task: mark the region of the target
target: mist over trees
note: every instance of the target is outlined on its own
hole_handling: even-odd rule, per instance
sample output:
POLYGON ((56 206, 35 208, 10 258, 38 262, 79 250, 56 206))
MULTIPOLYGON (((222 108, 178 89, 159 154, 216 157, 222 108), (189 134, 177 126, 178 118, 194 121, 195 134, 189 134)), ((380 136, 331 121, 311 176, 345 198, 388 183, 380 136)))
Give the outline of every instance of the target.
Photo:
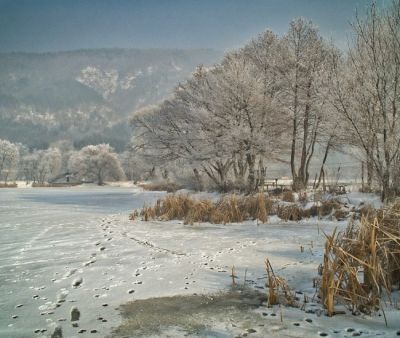
POLYGON ((172 96, 158 105, 137 112, 130 121, 134 131, 133 147, 147 162, 157 166, 166 166, 178 161, 191 169, 198 186, 202 186, 202 177, 207 176, 219 190, 238 189, 249 192, 257 191, 266 176, 265 163, 279 161, 289 164, 293 183, 293 190, 305 189, 313 178, 316 187, 324 180, 326 160, 332 150, 351 150, 366 164, 367 176, 366 189, 378 186, 384 200, 400 193, 396 175, 399 171, 400 133, 398 110, 400 95, 400 0, 394 0, 389 8, 379 9, 372 5, 365 17, 357 17, 353 25, 353 41, 348 52, 344 54, 321 37, 313 23, 303 19, 292 20, 286 34, 280 37, 268 30, 242 48, 226 54, 222 62, 210 68, 199 66, 190 78, 177 86, 172 96), (320 171, 311 179, 310 163, 320 161, 320 171))

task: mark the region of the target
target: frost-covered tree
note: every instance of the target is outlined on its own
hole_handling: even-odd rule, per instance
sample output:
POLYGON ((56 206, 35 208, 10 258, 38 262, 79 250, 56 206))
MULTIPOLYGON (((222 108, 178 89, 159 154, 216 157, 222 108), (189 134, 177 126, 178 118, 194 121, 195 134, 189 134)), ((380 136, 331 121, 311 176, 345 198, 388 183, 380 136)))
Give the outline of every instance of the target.
POLYGON ((334 104, 341 116, 347 121, 349 133, 352 137, 351 142, 364 153, 370 181, 373 175, 377 177, 381 188, 381 196, 382 200, 389 198, 400 190, 396 185, 397 180, 395 178, 400 150, 400 118, 399 114, 400 98, 400 0, 394 0, 389 8, 379 9, 373 4, 365 18, 357 18, 353 25, 354 33, 354 40, 351 46, 347 60, 343 61, 337 59, 334 80, 336 94, 334 104))
POLYGON ((340 123, 330 102, 332 61, 338 53, 334 47, 324 42, 311 22, 299 18, 291 23, 288 33, 282 39, 269 31, 262 34, 240 50, 228 53, 220 63, 211 68, 199 67, 188 80, 178 85, 172 97, 157 106, 141 110, 132 119, 134 134, 133 141, 138 152, 155 163, 162 165, 169 161, 184 161, 192 167, 196 178, 201 172, 205 173, 219 189, 224 191, 233 187, 232 180, 251 193, 262 186, 266 170, 264 163, 279 160, 290 164, 293 178, 293 188, 297 190, 307 187, 310 176, 310 165, 316 154, 322 149, 323 155, 319 182, 323 176, 325 163, 330 150, 338 147, 340 123))
POLYGON ((38 182, 38 177, 39 159, 40 161, 38 152, 31 152, 33 153, 28 153, 26 154, 22 157, 20 165, 26 181, 28 184, 31 180, 31 182, 36 183, 38 182))
POLYGON ((293 190, 306 189, 309 179, 309 166, 315 154, 316 146, 322 133, 321 123, 328 123, 330 115, 328 111, 327 96, 329 92, 329 83, 326 76, 330 68, 330 55, 334 52, 330 46, 325 43, 312 23, 302 19, 297 19, 291 22, 289 30, 282 40, 278 67, 280 71, 279 81, 280 87, 280 100, 287 113, 287 122, 291 127, 291 133, 290 140, 291 146, 290 163, 293 181, 293 190))
POLYGON ((0 176, 4 183, 7 183, 8 179, 17 173, 18 168, 19 156, 19 149, 17 145, 12 143, 7 140, 0 139, 0 176))
POLYGON ((50 148, 55 148, 59 150, 61 155, 61 166, 60 171, 65 173, 68 169, 68 165, 69 159, 72 154, 74 151, 74 146, 72 141, 70 140, 59 140, 50 144, 50 148))
POLYGON ((118 156, 126 178, 131 181, 136 181, 148 178, 154 166, 154 164, 146 162, 136 150, 129 146, 127 150, 118 155, 118 156))
POLYGON ((37 175, 38 183, 43 184, 49 180, 59 174, 61 168, 62 162, 62 158, 60 150, 56 148, 48 148, 50 149, 37 151, 38 161, 37 171, 37 175))
POLYGON ((62 162, 62 157, 59 149, 55 148, 50 148, 46 150, 35 150, 31 152, 26 152, 21 159, 21 173, 22 171, 27 182, 31 181, 34 183, 44 184, 54 177, 60 173, 61 166, 62 162))
POLYGON ((124 173, 117 155, 109 144, 99 144, 97 145, 89 145, 72 155, 69 162, 70 171, 77 174, 80 178, 91 181, 91 180, 95 181, 99 185, 103 185, 106 180, 120 180, 124 178, 124 173))
POLYGON ((266 83, 254 63, 242 51, 229 53, 220 64, 210 69, 199 67, 191 78, 177 87, 173 97, 157 107, 141 111, 135 115, 132 121, 135 130, 134 141, 137 147, 148 156, 169 161, 183 159, 192 165, 194 176, 199 180, 199 169, 205 173, 219 189, 225 191, 230 184, 229 171, 234 168, 235 176, 243 178, 247 172, 247 190, 254 191, 261 182, 260 175, 256 175, 257 161, 278 152, 280 148, 278 141, 282 128, 277 128, 280 120, 279 109, 272 89, 268 87, 268 95, 264 95, 266 91, 266 83))

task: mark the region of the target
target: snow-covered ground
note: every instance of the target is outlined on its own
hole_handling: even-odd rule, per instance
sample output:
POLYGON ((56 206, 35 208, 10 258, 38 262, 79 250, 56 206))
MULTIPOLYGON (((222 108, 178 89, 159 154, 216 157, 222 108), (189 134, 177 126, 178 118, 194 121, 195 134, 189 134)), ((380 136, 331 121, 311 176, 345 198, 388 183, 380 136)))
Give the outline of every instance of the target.
MULTIPOLYGON (((235 266, 238 283, 243 283, 246 269, 246 284, 263 291, 265 282, 264 259, 269 258, 277 273, 285 278, 299 292, 313 295, 312 280, 322 259, 323 243, 323 231, 329 233, 336 227, 344 227, 345 223, 313 220, 296 223, 284 223, 274 217, 266 224, 249 223, 223 226, 204 224, 191 226, 178 222, 133 222, 128 220, 129 210, 151 203, 163 193, 145 192, 130 188, 104 187, 78 187, 62 189, 2 189, 0 195, 0 337, 37 337, 47 335, 55 324, 61 324, 65 337, 104 337, 121 323, 118 306, 131 300, 153 297, 217 292, 231 286, 231 266, 235 266), (71 307, 77 307, 81 314, 78 327, 73 327, 70 318, 71 307), (300 252, 300 245, 306 249, 300 252)), ((255 337, 315 337, 326 334, 332 337, 353 336, 355 331, 365 337, 379 336, 394 337, 399 329, 400 311, 387 311, 388 328, 381 317, 339 315, 333 318, 318 316, 319 312, 309 313, 296 309, 282 309, 284 322, 280 322, 280 308, 258 308, 259 319, 255 332, 248 334, 255 337)), ((219 337, 235 336, 241 323, 232 324, 227 316, 226 321, 215 321, 208 335, 219 337)), ((309 307, 319 306, 311 303, 309 307)))

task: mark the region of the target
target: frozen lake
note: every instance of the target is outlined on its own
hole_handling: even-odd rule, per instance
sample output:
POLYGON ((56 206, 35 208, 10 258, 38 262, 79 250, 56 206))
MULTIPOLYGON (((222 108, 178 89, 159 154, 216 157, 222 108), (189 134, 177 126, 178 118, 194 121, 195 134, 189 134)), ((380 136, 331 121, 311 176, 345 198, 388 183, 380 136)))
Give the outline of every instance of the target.
MULTIPOLYGON (((213 225, 207 224, 185 225, 181 222, 156 222, 128 221, 128 215, 131 210, 153 202, 164 193, 146 192, 131 188, 93 187, 30 189, 0 189, 0 338, 47 337, 55 325, 61 325, 65 337, 105 337, 122 322, 118 307, 129 301, 154 297, 214 293, 229 287, 231 280, 231 268, 234 264, 238 283, 245 283, 264 292, 265 280, 264 259, 268 257, 275 268, 275 272, 287 279, 290 285, 300 292, 313 296, 312 280, 322 259, 324 242, 322 230, 328 233, 338 226, 343 227, 345 223, 313 220, 285 223, 273 216, 266 225, 251 221, 236 225, 213 225), (78 327, 71 324, 71 307, 77 307, 81 314, 78 327), (306 249, 300 252, 300 245, 306 249)), ((349 316, 337 316, 332 319, 296 309, 284 309, 284 322, 279 321, 281 309, 263 309, 251 316, 251 329, 257 328, 251 337, 317 337, 322 333, 336 337, 350 336, 347 329, 352 328, 366 337, 381 336, 392 337, 396 335, 398 312, 388 312, 389 324, 387 329, 381 317, 365 318, 349 316)), ((249 320, 240 322, 241 315, 231 318, 228 313, 221 319, 215 319, 205 337, 233 337, 249 331, 249 320)), ((188 336, 185 332, 172 332, 170 336, 188 336)))
MULTIPOLYGON (((161 193, 144 193, 134 189, 122 188, 88 187, 90 188, 70 188, 0 189, 0 337, 33 337, 35 330, 45 330, 49 322, 48 317, 52 315, 55 299, 64 291, 69 292, 72 275, 77 274, 84 264, 95 260, 99 251, 94 244, 103 239, 104 235, 100 225, 105 215, 122 213, 126 217, 133 208, 138 208, 157 199, 161 193), (77 272, 71 273, 75 268, 77 272), (66 278, 69 273, 71 278, 66 278)), ((71 306, 57 308, 57 319, 69 319, 68 312, 71 306)))

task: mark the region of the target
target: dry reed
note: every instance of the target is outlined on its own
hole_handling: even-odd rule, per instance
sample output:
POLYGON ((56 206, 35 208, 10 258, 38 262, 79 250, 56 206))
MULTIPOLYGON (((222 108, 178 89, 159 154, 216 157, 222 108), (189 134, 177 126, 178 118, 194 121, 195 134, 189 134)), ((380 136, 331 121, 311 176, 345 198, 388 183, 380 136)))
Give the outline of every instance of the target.
POLYGON ((335 230, 332 235, 327 235, 320 287, 320 295, 329 316, 335 315, 335 303, 345 303, 355 313, 359 312, 368 313, 382 309, 382 297, 384 292, 390 301, 392 287, 400 283, 400 202, 382 211, 370 209, 362 214, 360 221, 351 221, 344 232, 339 233, 335 230))
POLYGON ((148 191, 166 191, 168 192, 173 193, 180 189, 182 187, 179 187, 176 183, 170 182, 162 182, 160 183, 152 183, 138 184, 138 186, 148 191))
POLYGON ((298 221, 302 219, 304 214, 304 210, 299 206, 296 204, 292 204, 288 205, 278 205, 277 212, 277 216, 283 220, 286 221, 298 221))
POLYGON ((161 220, 170 220, 177 219, 184 220, 185 224, 193 224, 196 222, 210 222, 216 224, 238 223, 250 219, 259 221, 263 223, 267 221, 272 208, 272 202, 264 194, 260 193, 253 196, 245 196, 231 195, 222 197, 216 202, 203 199, 196 199, 186 194, 167 195, 162 199, 158 200, 153 207, 144 207, 139 211, 134 211, 129 218, 133 220, 141 216, 143 220, 147 221, 156 219, 161 220))
POLYGON ((290 288, 285 279, 275 274, 270 261, 266 258, 265 263, 267 275, 267 279, 268 295, 267 293, 268 306, 271 306, 279 304, 283 304, 295 307, 299 307, 297 301, 295 292, 290 288))
POLYGON ((15 188, 17 187, 17 183, 0 183, 0 188, 15 188))
POLYGON ((289 202, 295 202, 295 197, 292 191, 291 190, 287 190, 282 193, 282 201, 289 202))

